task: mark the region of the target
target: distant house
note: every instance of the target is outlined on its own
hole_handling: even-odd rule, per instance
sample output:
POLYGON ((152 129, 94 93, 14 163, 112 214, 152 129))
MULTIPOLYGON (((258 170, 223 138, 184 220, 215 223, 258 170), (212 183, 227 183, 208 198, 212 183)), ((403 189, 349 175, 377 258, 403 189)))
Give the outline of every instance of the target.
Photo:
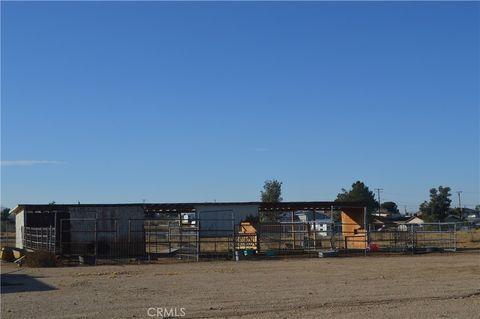
POLYGON ((444 222, 452 223, 453 222, 460 222, 461 220, 461 218, 459 216, 451 214, 449 214, 444 220, 444 222))
POLYGON ((375 216, 372 217, 372 223, 376 231, 377 230, 382 231, 393 230, 397 230, 399 225, 403 225, 411 218, 406 216, 400 215, 391 215, 387 217, 375 216))
POLYGON ((480 212, 477 211, 473 209, 464 207, 464 208, 461 209, 461 214, 459 211, 460 209, 458 208, 451 208, 448 210, 448 214, 451 215, 455 215, 459 216, 461 220, 467 220, 468 217, 473 215, 478 217, 470 217, 470 219, 473 218, 480 218, 480 212))
POLYGON ((375 230, 381 230, 385 228, 385 218, 381 216, 372 216, 372 220, 371 222, 373 225, 375 230))
POLYGON ((424 222, 424 220, 418 216, 413 216, 411 217, 405 221, 405 224, 423 224, 424 222))
POLYGON ((329 216, 323 211, 316 211, 315 214, 311 211, 307 211, 303 210, 304 211, 298 211, 294 214, 298 217, 299 220, 303 222, 320 221, 325 221, 330 220, 330 216, 329 216))
POLYGON ((470 213, 467 215, 466 214, 465 220, 469 222, 480 222, 480 211, 479 211, 468 212, 470 213))
POLYGON ((424 220, 418 216, 412 216, 402 221, 398 221, 397 224, 397 229, 401 231, 407 231, 409 227, 409 225, 420 225, 424 223, 424 220))
MULTIPOLYGON (((294 217, 294 222, 309 223, 310 225, 311 231, 316 231, 318 236, 328 236, 328 232, 332 229, 333 222, 330 216, 326 215, 324 211, 315 211, 317 212, 302 210, 304 211, 299 211, 295 212, 294 217)), ((287 215, 282 216, 280 223, 288 222, 287 223, 291 221, 291 217, 287 215)))
POLYGON ((381 208, 379 211, 372 213, 372 216, 377 217, 385 218, 390 219, 395 219, 400 218, 403 216, 399 213, 392 213, 385 209, 381 208))

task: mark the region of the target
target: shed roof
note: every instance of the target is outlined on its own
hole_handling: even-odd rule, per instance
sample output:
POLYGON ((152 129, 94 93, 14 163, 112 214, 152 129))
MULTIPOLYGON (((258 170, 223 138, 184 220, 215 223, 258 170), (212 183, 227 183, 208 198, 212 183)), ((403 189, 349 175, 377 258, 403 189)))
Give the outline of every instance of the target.
POLYGON ((192 210, 199 206, 224 206, 247 205, 251 205, 258 206, 260 211, 279 211, 302 210, 313 210, 351 208, 362 208, 367 205, 362 202, 345 202, 323 201, 312 201, 290 202, 268 203, 252 201, 253 202, 204 202, 182 203, 126 203, 80 204, 19 204, 9 211, 10 214, 16 214, 23 210, 62 210, 71 207, 111 207, 138 206, 142 207, 147 211, 176 211, 181 210, 185 211, 192 210))

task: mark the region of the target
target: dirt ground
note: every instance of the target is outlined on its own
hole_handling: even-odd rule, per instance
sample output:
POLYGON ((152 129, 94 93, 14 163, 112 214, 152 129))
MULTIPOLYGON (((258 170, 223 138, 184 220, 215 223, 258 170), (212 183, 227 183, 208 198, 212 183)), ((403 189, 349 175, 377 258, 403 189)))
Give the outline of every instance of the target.
POLYGON ((480 302, 480 252, 408 256, 292 259, 230 262, 214 262, 48 268, 39 269, 19 268, 10 264, 2 264, 2 277, 1 312, 2 318, 136 318, 162 317, 166 308, 171 317, 202 318, 355 318, 362 316, 374 318, 479 318, 480 302))

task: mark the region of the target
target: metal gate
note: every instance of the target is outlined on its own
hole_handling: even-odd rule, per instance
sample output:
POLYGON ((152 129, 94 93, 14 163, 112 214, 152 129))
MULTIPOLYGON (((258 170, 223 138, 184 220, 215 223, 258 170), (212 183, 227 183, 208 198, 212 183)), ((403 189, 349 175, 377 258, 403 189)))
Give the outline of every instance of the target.
POLYGON ((154 259, 164 257, 175 257, 182 260, 198 261, 202 258, 208 259, 211 258, 233 258, 235 245, 235 219, 232 211, 228 210, 208 210, 210 211, 192 212, 180 212, 161 214, 149 219, 145 219, 143 227, 139 230, 144 231, 145 241, 145 249, 148 259, 154 259))
POLYGON ((173 229, 176 233, 172 236, 177 236, 179 245, 179 249, 177 255, 178 258, 184 260, 198 261, 200 256, 199 229, 198 220, 198 216, 196 212, 191 212, 189 213, 182 213, 180 216, 180 221, 179 226, 177 230, 173 229))
POLYGON ((150 259, 156 259, 164 257, 176 257, 183 260, 198 260, 198 249, 199 245, 198 240, 198 224, 195 212, 182 213, 175 212, 162 214, 149 219, 133 219, 129 220, 129 238, 142 236, 144 243, 142 250, 145 254, 145 258, 150 259), (136 223, 136 227, 132 226, 136 223))
POLYGON ((429 223, 425 224, 412 225, 413 241, 413 248, 420 251, 425 250, 433 250, 456 251, 456 223, 429 223))

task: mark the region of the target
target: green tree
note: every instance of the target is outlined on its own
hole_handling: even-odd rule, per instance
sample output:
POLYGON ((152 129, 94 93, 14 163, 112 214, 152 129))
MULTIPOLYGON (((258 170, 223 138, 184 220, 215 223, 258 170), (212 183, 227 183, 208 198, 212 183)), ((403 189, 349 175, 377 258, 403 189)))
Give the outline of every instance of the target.
MULTIPOLYGON (((280 202, 284 199, 281 196, 281 191, 282 183, 277 180, 273 179, 274 180, 269 180, 265 181, 263 188, 264 189, 261 193, 261 201, 267 203, 275 203, 280 202)), ((263 212, 260 216, 260 221, 275 221, 277 218, 277 214, 274 212, 263 212)))
POLYGON ((1 212, 1 221, 7 221, 9 216, 9 213, 10 209, 8 208, 4 208, 1 212))
POLYGON ((282 182, 280 182, 276 180, 266 180, 263 187, 264 189, 261 193, 261 202, 272 203, 280 202, 284 199, 281 196, 281 192, 282 182))
POLYGON ((445 187, 439 186, 438 189, 434 188, 430 189, 430 202, 424 201, 420 206, 420 210, 422 214, 423 219, 428 222, 439 221, 443 221, 447 215, 450 207, 451 200, 449 197, 451 196, 449 187, 445 187))
POLYGON ((379 207, 378 203, 375 199, 375 194, 371 191, 368 188, 364 183, 360 181, 356 181, 356 182, 352 184, 352 189, 348 190, 348 191, 344 188, 342 188, 342 192, 337 195, 336 202, 365 202, 367 206, 367 213, 370 214, 374 212, 379 207))
POLYGON ((385 202, 381 204, 381 208, 387 211, 392 214, 398 214, 399 212, 399 210, 397 204, 394 202, 385 202))

